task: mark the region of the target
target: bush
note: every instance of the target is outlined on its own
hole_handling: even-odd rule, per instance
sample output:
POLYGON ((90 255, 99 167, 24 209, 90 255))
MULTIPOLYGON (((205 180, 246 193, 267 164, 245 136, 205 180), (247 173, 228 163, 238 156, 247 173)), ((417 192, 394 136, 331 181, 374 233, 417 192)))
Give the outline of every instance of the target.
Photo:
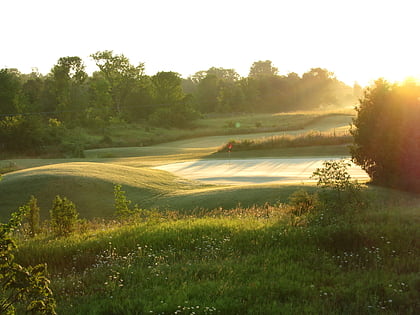
POLYGON ((317 185, 325 188, 329 188, 340 191, 345 189, 350 186, 353 185, 350 181, 351 177, 347 170, 347 168, 352 165, 345 160, 332 160, 323 162, 323 168, 317 168, 314 172, 311 178, 318 178, 317 185))
POLYGON ((30 199, 26 205, 24 206, 26 210, 25 221, 27 221, 24 225, 28 227, 25 230, 25 234, 27 234, 31 237, 34 237, 39 233, 40 229, 40 209, 37 204, 37 199, 33 196, 31 196, 30 199))
POLYGON ((299 216, 310 213, 316 209, 319 205, 319 199, 317 194, 310 194, 306 191, 302 189, 293 193, 289 198, 289 204, 291 207, 291 213, 296 216, 299 216))
POLYGON ((78 218, 78 213, 75 204, 66 198, 67 197, 61 198, 58 194, 54 200, 52 208, 50 212, 51 220, 51 225, 53 232, 56 236, 67 236, 73 232, 78 218))
POLYGON ((345 160, 337 160, 335 161, 326 161, 322 164, 325 167, 316 169, 311 177, 318 179, 317 185, 324 189, 324 190, 320 196, 324 206, 325 210, 337 213, 345 213, 349 211, 356 211, 367 207, 368 203, 368 199, 363 192, 363 186, 356 181, 352 181, 347 169, 351 164, 345 160))
POLYGON ((117 217, 121 219, 125 219, 129 217, 133 212, 129 207, 131 203, 131 201, 127 199, 125 191, 122 190, 122 186, 117 184, 118 185, 114 185, 114 204, 116 212, 115 213, 117 217))
POLYGON ((46 264, 40 264, 35 266, 23 267, 15 262, 13 252, 17 246, 11 235, 21 224, 23 217, 26 215, 27 207, 21 207, 18 211, 12 214, 12 217, 7 224, 0 224, 0 314, 15 314, 17 308, 26 305, 26 313, 37 314, 56 314, 55 310, 56 304, 49 286, 50 282, 46 276, 46 264))
POLYGON ((320 204, 319 197, 318 199, 318 194, 311 194, 304 190, 301 189, 294 192, 289 198, 289 212, 291 215, 290 219, 292 225, 299 225, 306 224, 308 216, 314 213, 319 208, 320 204))
POLYGON ((171 128, 175 127, 180 129, 191 127, 193 123, 193 121, 199 118, 199 114, 193 108, 190 104, 186 103, 179 103, 171 106, 157 109, 149 118, 150 123, 155 126, 167 128, 171 128))

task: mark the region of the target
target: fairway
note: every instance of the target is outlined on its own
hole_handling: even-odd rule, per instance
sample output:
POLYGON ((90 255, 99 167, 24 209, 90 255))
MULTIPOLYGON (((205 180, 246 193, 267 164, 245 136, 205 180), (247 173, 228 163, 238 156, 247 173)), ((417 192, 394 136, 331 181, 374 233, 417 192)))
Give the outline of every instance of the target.
MULTIPOLYGON (((267 184, 282 184, 315 182, 315 180, 310 178, 313 172, 318 168, 322 168, 322 165, 325 160, 336 160, 339 158, 323 157, 317 158, 299 158, 277 159, 214 160, 206 160, 187 162, 169 164, 155 167, 155 169, 165 170, 184 178, 201 181, 205 183, 234 185, 267 184)), ((353 164, 348 170, 353 179, 360 181, 367 181, 370 177, 358 166, 353 164)))

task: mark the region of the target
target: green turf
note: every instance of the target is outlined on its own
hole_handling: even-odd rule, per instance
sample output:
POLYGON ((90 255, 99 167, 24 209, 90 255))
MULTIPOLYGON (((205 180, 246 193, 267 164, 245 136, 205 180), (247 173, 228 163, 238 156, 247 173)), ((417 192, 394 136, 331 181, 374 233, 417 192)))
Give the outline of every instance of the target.
POLYGON ((82 217, 88 218, 97 217, 109 217, 114 213, 113 200, 113 184, 121 184, 133 201, 141 203, 145 200, 151 202, 161 196, 174 191, 202 188, 207 187, 199 183, 181 179, 167 172, 145 168, 135 168, 127 166, 99 163, 78 162, 57 164, 28 169, 4 175, 0 185, 0 201, 1 217, 4 219, 20 205, 24 204, 28 200, 30 195, 36 196, 43 211, 41 213, 45 219, 48 215, 48 210, 51 206, 52 201, 57 194, 67 197, 75 203, 82 217))

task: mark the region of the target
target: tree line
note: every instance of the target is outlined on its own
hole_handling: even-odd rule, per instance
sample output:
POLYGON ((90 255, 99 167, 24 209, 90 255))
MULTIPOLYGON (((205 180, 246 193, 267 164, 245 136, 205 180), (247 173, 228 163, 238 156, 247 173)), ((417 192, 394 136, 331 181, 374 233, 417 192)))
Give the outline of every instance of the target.
POLYGON ((185 79, 175 72, 159 72, 151 76, 146 75, 144 64, 134 65, 123 55, 115 54, 111 51, 101 51, 91 55, 98 69, 91 76, 87 74, 83 60, 79 57, 61 57, 46 76, 35 71, 29 74, 22 74, 15 69, 0 69, 0 116, 34 113, 43 113, 68 125, 81 124, 99 126, 106 124, 115 117, 134 122, 146 120, 159 125, 163 122, 169 127, 185 127, 188 121, 197 117, 197 113, 256 112, 276 112, 306 109, 314 109, 323 106, 350 104, 360 95, 360 87, 349 87, 335 77, 333 73, 321 68, 314 68, 300 76, 295 73, 280 76, 270 60, 253 62, 248 77, 240 77, 235 70, 213 67, 205 71, 200 71, 185 79))

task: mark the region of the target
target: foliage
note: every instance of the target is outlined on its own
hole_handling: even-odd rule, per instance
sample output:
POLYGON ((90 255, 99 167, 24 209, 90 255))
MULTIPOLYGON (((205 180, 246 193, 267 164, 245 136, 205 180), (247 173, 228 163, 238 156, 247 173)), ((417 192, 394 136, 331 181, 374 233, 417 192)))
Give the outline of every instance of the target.
POLYGON ((0 69, 0 115, 15 114, 18 112, 18 107, 19 94, 21 86, 21 83, 19 79, 19 73, 11 69, 0 69))
POLYGON ((350 182, 351 177, 347 170, 347 168, 352 165, 348 161, 344 160, 333 160, 329 161, 323 161, 323 168, 317 168, 313 173, 312 178, 318 178, 317 185, 325 188, 329 188, 340 191, 344 190, 348 187, 352 185, 351 180, 350 182))
POLYGON ((53 146, 57 147, 59 144, 66 131, 59 121, 56 119, 50 119, 46 121, 41 116, 28 116, 16 115, 14 116, 7 116, 0 120, 0 147, 3 147, 5 151, 17 153, 25 153, 29 155, 44 153, 48 147, 53 146))
POLYGON ((73 126, 78 123, 80 119, 83 119, 83 104, 87 102, 87 95, 85 91, 83 83, 84 83, 87 77, 85 70, 85 66, 81 58, 76 56, 71 57, 61 57, 51 71, 52 74, 53 94, 55 96, 57 113, 61 120, 66 121, 68 125, 73 126))
POLYGON ((27 204, 25 206, 27 210, 26 211, 26 220, 28 223, 28 232, 30 237, 34 237, 39 233, 40 229, 40 209, 37 204, 37 199, 32 195, 29 200, 27 204))
POLYGON ((324 190, 320 196, 324 206, 324 210, 330 213, 330 217, 334 219, 336 216, 331 214, 333 213, 350 214, 367 208, 369 204, 369 198, 364 193, 363 186, 356 181, 352 181, 347 169, 351 164, 345 160, 334 160, 330 161, 325 161, 322 168, 317 168, 312 174, 311 178, 318 178, 317 185, 323 188, 324 190))
POLYGON ((56 236, 67 236, 71 234, 74 230, 78 217, 78 213, 75 204, 66 198, 67 197, 61 198, 58 194, 53 201, 52 209, 50 211, 51 225, 53 232, 56 236))
POLYGON ((122 186, 118 184, 114 184, 114 206, 116 211, 115 213, 117 217, 122 218, 126 218, 132 214, 133 212, 130 208, 131 201, 127 199, 126 194, 126 192, 122 190, 122 186))
POLYGON ((315 210, 316 210, 319 205, 319 201, 317 193, 311 194, 306 191, 302 189, 299 190, 295 191, 289 198, 289 204, 292 208, 292 213, 297 216, 300 216, 311 212, 315 210))
POLYGON ((271 64, 273 63, 269 60, 265 60, 267 61, 258 61, 253 63, 250 69, 249 76, 250 77, 273 76, 274 76, 278 74, 278 69, 271 64))
POLYGON ((410 82, 400 85, 392 85, 383 80, 377 80, 375 85, 367 89, 357 108, 357 117, 353 123, 352 134, 354 138, 354 144, 351 149, 353 161, 361 166, 369 175, 375 184, 420 192, 420 169, 418 161, 420 160, 420 86, 410 82))
POLYGON ((110 93, 112 97, 114 109, 118 115, 121 115, 126 105, 126 102, 130 94, 136 86, 141 80, 144 74, 144 64, 140 63, 137 67, 132 65, 127 57, 122 54, 118 55, 114 54, 113 51, 99 51, 91 55, 92 58, 95 62, 104 78, 106 79, 110 87, 110 93))
POLYGON ((22 305, 26 305, 26 312, 33 314, 56 314, 55 309, 56 307, 52 292, 49 287, 50 282, 46 275, 46 264, 39 264, 35 266, 24 267, 15 262, 15 257, 13 252, 16 248, 16 244, 11 235, 20 225, 23 217, 26 215, 27 207, 21 207, 18 211, 13 213, 11 218, 7 224, 1 223, 0 226, 0 314, 15 314, 16 310, 22 305))
POLYGON ((298 189, 288 197, 289 203, 289 208, 290 206, 289 212, 291 215, 290 221, 292 225, 296 226, 297 225, 303 225, 307 223, 307 219, 316 212, 320 208, 321 204, 317 193, 312 194, 303 189, 298 189))
POLYGON ((187 96, 184 101, 169 107, 163 107, 155 111, 150 117, 150 121, 152 125, 161 127, 172 128, 177 128, 184 129, 192 126, 193 122, 197 119, 199 115, 197 111, 192 107, 187 96))
POLYGON ((22 74, 15 69, 0 69, 0 120, 3 126, 0 130, 0 148, 8 153, 25 153, 34 154, 52 152, 57 155, 65 151, 78 151, 74 156, 82 156, 78 147, 74 148, 65 143, 61 147, 63 135, 62 130, 84 127, 104 136, 112 125, 112 117, 132 123, 142 123, 149 122, 156 126, 167 128, 190 128, 193 121, 200 117, 200 113, 234 113, 275 112, 305 109, 311 109, 333 105, 345 105, 355 99, 357 93, 343 83, 335 79, 332 73, 324 69, 315 68, 301 76, 291 73, 286 76, 278 74, 277 70, 269 60, 255 62, 251 67, 249 77, 241 78, 235 70, 212 67, 205 71, 200 71, 186 80, 173 71, 159 72, 152 76, 144 75, 144 64, 132 65, 127 57, 105 50, 90 55, 99 69, 90 76, 86 73, 83 60, 78 56, 60 57, 49 73, 44 76, 36 72, 22 74), (63 125, 60 130, 47 127, 48 119, 58 119, 63 125), (20 143, 13 144, 12 138, 19 139, 20 143), (17 114, 18 122, 12 121, 17 114), (28 130, 34 131, 28 134, 28 130))
POLYGON ((160 105, 167 105, 167 106, 176 104, 180 102, 184 99, 185 95, 182 88, 182 80, 179 74, 174 72, 163 72, 159 72, 150 78, 151 80, 153 88, 153 95, 155 104, 160 105))
POLYGON ((45 133, 45 129, 41 126, 41 121, 35 117, 11 116, 5 116, 0 122, 0 143, 4 148, 6 150, 14 152, 25 152, 34 154, 40 152, 44 143, 45 143, 47 138, 45 133))

